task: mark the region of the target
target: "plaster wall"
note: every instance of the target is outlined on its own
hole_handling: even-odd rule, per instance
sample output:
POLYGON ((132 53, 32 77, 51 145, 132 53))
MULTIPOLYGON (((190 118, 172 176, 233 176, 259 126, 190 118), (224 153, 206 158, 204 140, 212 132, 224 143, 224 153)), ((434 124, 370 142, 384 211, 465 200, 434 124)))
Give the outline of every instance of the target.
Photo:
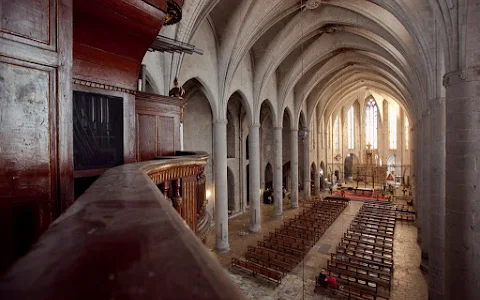
POLYGON ((207 191, 210 191, 211 196, 208 198, 207 211, 213 216, 215 200, 214 175, 213 170, 213 165, 214 161, 213 156, 213 140, 212 113, 207 98, 199 91, 191 96, 184 110, 183 137, 184 135, 184 147, 185 151, 204 151, 210 154, 211 156, 205 168, 206 184, 207 191))

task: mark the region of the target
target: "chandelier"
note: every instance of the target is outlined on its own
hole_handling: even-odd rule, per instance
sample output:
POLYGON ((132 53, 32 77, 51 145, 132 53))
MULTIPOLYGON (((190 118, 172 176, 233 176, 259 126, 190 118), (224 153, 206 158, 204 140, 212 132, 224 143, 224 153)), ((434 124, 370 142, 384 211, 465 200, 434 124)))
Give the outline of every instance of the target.
POLYGON ((298 135, 300 139, 305 140, 308 136, 308 130, 305 128, 303 128, 299 130, 298 135))

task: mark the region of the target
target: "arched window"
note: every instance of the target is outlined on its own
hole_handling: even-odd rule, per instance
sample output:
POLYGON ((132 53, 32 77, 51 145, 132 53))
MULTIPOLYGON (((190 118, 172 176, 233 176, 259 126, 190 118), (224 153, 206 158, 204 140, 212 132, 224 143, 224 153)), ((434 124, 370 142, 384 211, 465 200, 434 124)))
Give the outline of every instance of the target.
POLYGON ((409 148, 409 122, 408 117, 405 117, 405 149, 408 150, 409 148))
POLYGON ((371 97, 367 104, 366 109, 366 145, 371 145, 371 149, 377 149, 378 145, 377 140, 378 116, 378 107, 374 99, 372 98, 371 97))
POLYGON ((354 108, 353 106, 349 109, 348 114, 348 149, 354 149, 355 147, 354 142, 355 144, 354 137, 354 108))
POLYGON ((397 147, 397 115, 395 107, 393 105, 389 104, 389 139, 390 149, 396 149, 397 147))
POLYGON ((338 115, 335 119, 333 131, 334 131, 334 150, 337 151, 339 150, 339 143, 340 139, 339 134, 340 136, 339 127, 339 118, 338 115))

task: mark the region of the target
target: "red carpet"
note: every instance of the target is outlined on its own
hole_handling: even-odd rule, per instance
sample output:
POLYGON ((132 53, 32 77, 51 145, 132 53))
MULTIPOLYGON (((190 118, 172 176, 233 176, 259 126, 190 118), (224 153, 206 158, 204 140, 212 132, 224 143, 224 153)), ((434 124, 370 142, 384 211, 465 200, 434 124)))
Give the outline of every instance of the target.
MULTIPOLYGON (((376 196, 373 197, 369 196, 365 196, 360 194, 356 194, 346 191, 345 190, 344 197, 353 198, 355 198, 369 200, 377 200, 376 196)), ((334 191, 334 196, 342 196, 340 191, 336 191, 335 193, 334 191)), ((378 200, 386 200, 382 194, 379 194, 378 200)))

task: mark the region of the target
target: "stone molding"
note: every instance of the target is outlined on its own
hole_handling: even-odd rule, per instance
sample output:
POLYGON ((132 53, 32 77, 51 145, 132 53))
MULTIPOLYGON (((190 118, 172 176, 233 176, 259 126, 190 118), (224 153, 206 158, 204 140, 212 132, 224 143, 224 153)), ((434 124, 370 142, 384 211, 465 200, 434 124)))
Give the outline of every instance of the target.
POLYGON ((255 124, 251 124, 250 123, 249 128, 260 128, 261 126, 261 125, 256 123, 255 124))
POLYGON ((475 67, 466 68, 446 73, 443 78, 443 83, 444 87, 452 86, 453 85, 464 82, 473 81, 480 81, 480 66, 473 66, 475 67))
POLYGON ((224 119, 220 119, 213 121, 213 124, 228 124, 228 120, 224 119))

